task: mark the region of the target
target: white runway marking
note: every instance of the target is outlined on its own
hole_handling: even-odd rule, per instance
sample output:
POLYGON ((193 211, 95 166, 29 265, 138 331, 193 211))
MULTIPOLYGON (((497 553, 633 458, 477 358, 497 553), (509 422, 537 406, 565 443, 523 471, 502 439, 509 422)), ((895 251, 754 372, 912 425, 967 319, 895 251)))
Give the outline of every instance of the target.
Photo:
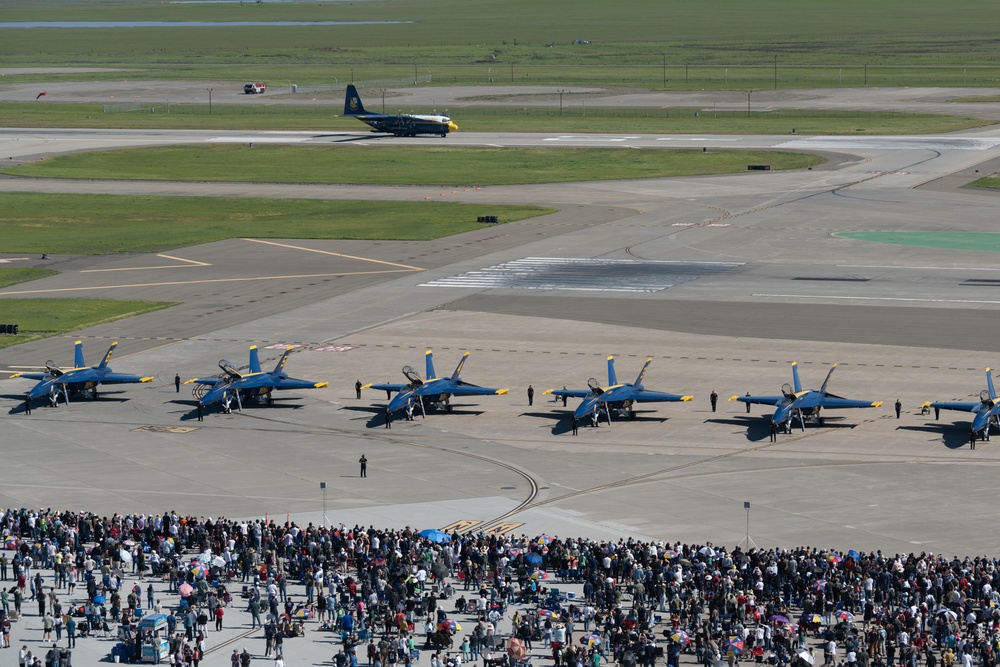
POLYGON ((845 295, 822 295, 800 294, 777 294, 755 293, 750 296, 764 298, 790 298, 813 299, 846 300, 891 301, 914 302, 941 303, 984 304, 1000 304, 1000 300, 975 300, 953 299, 920 298, 890 297, 849 296, 845 295))
POLYGON ((563 141, 586 142, 600 143, 607 142, 624 142, 624 141, 640 139, 640 136, 611 136, 607 137, 593 136, 567 135, 562 136, 552 137, 543 139, 543 141, 563 141))
POLYGON ((265 137, 257 135, 258 136, 242 137, 233 136, 231 137, 217 137, 206 139, 206 143, 245 143, 278 144, 305 142, 312 137, 265 137))

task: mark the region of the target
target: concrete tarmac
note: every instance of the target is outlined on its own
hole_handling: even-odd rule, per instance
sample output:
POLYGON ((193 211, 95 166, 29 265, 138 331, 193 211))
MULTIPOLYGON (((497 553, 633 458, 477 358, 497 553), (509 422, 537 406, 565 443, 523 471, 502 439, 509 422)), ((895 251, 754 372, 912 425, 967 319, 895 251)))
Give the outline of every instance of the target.
MULTIPOLYGON (((479 530, 737 543, 747 531, 743 501, 752 501, 749 530, 756 544, 993 554, 999 543, 986 527, 999 498, 991 474, 1000 459, 989 442, 969 450, 967 415, 921 415, 920 403, 977 397, 996 349, 989 326, 1000 302, 990 289, 1000 269, 996 254, 860 242, 837 236, 839 232, 893 230, 988 232, 995 230, 995 199, 987 194, 925 186, 975 172, 1000 156, 1000 130, 984 129, 943 137, 710 137, 711 146, 776 147, 834 154, 827 168, 799 172, 488 188, 379 188, 217 184, 72 182, 0 178, 3 190, 420 199, 443 192, 458 202, 553 204, 559 214, 429 242, 395 243, 237 239, 150 256, 56 258, 61 275, 1 290, 8 298, 67 295, 179 300, 182 306, 0 351, 0 366, 13 370, 70 359, 73 339, 83 339, 89 358, 98 357, 112 338, 122 341, 114 370, 156 375, 153 385, 105 389, 98 401, 75 397, 68 406, 20 411, 28 380, 0 380, 4 440, 0 506, 81 507, 101 512, 169 510, 210 516, 323 518, 324 505, 318 482, 327 481, 326 515, 335 521, 443 527, 458 521, 479 530), (644 261, 727 262, 737 267, 656 291, 604 292, 597 288, 489 289, 473 286, 427 287, 525 258, 623 259, 635 261, 633 276, 641 287, 644 261), (300 345, 286 367, 292 376, 332 382, 329 388, 280 395, 273 408, 250 404, 240 413, 194 419, 195 398, 173 390, 172 378, 213 375, 222 357, 242 365, 252 343, 271 364, 285 344, 300 345), (434 348, 438 374, 450 372, 465 349, 473 351, 462 377, 477 384, 510 388, 510 395, 455 400, 455 412, 382 423, 385 395, 369 390, 357 401, 353 382, 400 381, 403 364, 420 369, 426 348, 434 348), (585 387, 589 377, 606 382, 606 356, 616 355, 620 380, 631 380, 647 356, 654 357, 645 384, 654 389, 695 395, 691 404, 644 405, 635 420, 570 432, 567 407, 540 394, 547 387, 585 387), (769 442, 764 411, 725 401, 734 393, 776 394, 797 360, 806 385, 818 387, 832 363, 840 364, 830 384, 837 395, 884 402, 883 408, 830 413, 826 422, 769 442), (369 479, 357 478, 357 458, 369 458, 369 479), (707 401, 713 389, 723 398, 714 414, 707 401), (890 407, 899 398, 905 413, 896 421, 890 407), (527 385, 536 388, 534 405, 527 405, 527 385)), ((112 145, 150 145, 219 140, 275 140, 273 133, 107 132, 67 131, 0 131, 0 156, 18 159, 112 145)), ((457 135, 442 141, 475 145, 604 145, 638 149, 697 144, 690 136, 457 135)), ((284 139, 336 144, 340 138, 306 133, 284 139)))

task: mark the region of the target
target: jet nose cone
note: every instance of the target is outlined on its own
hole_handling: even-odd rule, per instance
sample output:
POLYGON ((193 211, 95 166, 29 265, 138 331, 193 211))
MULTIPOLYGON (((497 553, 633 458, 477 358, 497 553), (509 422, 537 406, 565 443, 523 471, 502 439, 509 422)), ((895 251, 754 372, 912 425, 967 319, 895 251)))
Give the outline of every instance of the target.
POLYGON ((448 126, 450 131, 454 131, 458 130, 458 128, 457 124, 451 121, 449 121, 448 126))

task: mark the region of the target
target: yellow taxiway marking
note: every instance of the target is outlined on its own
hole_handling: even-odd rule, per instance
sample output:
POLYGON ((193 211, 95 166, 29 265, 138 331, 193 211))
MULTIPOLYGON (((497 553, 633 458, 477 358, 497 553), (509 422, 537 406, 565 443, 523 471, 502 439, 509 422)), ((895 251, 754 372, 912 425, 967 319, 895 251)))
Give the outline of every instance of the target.
POLYGON ((119 268, 81 270, 80 273, 103 272, 145 270, 188 268, 191 266, 211 266, 211 264, 194 260, 191 260, 164 254, 157 254, 156 256, 181 262, 184 264, 157 266, 127 267, 119 268))
POLYGON ((242 240, 292 249, 323 254, 357 260, 399 267, 415 271, 423 271, 423 268, 397 263, 369 258, 349 255, 335 252, 309 248, 275 242, 249 238, 243 238, 242 240))
POLYGON ((288 279, 301 279, 359 275, 369 275, 410 272, 406 269, 398 269, 394 270, 345 272, 313 274, 283 275, 238 278, 208 279, 184 281, 170 281, 149 283, 114 285, 105 285, 86 287, 60 288, 36 290, 9 291, 0 293, 0 296, 71 292, 94 290, 106 290, 128 288, 171 286, 216 283, 242 282, 288 279))

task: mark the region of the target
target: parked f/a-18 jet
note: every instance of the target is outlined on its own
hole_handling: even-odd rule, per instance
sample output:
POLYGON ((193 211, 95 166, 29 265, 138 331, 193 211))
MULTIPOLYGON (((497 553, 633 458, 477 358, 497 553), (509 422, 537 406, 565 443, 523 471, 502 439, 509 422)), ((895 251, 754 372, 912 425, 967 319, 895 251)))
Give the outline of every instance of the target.
POLYGON ((290 378, 284 370, 285 365, 293 347, 287 347, 277 363, 274 370, 269 372, 262 371, 259 359, 258 347, 255 345, 250 347, 248 372, 243 373, 231 362, 224 359, 218 363, 223 372, 210 378, 196 378, 188 380, 184 384, 194 383, 200 385, 194 389, 201 407, 221 402, 226 413, 231 412, 231 403, 235 399, 238 409, 242 412, 242 399, 255 397, 272 404, 272 390, 323 388, 329 383, 290 378))
POLYGON ((386 408, 386 419, 391 419, 391 414, 404 409, 408 419, 412 419, 413 413, 418 405, 422 415, 426 416, 427 408, 439 408, 451 412, 450 397, 455 396, 502 395, 507 393, 508 389, 488 388, 472 384, 459 378, 463 367, 470 354, 466 351, 450 377, 437 377, 434 368, 432 350, 425 351, 425 380, 410 366, 404 366, 402 372, 409 382, 402 384, 367 384, 362 387, 396 393, 390 400, 386 408))
POLYGON ((646 389, 643 385, 643 378, 653 358, 648 358, 639 373, 634 383, 618 383, 613 356, 609 356, 607 360, 608 366, 608 385, 602 388, 595 378, 588 379, 588 390, 547 389, 543 394, 584 399, 574 411, 573 420, 578 421, 585 418, 589 418, 593 426, 598 426, 602 411, 610 425, 612 410, 621 416, 634 417, 633 404, 640 402, 669 402, 690 401, 693 396, 658 392, 646 389))
POLYGON ((394 114, 374 113, 365 109, 356 88, 353 83, 347 85, 343 115, 356 118, 367 124, 372 128, 372 132, 390 133, 398 137, 411 137, 421 134, 437 135, 444 137, 451 131, 457 130, 458 126, 448 117, 443 115, 394 114))
POLYGON ((803 431, 807 420, 822 425, 821 409, 881 407, 882 401, 869 401, 848 399, 831 394, 826 389, 837 364, 833 365, 819 390, 803 390, 799 377, 797 363, 792 362, 793 385, 786 384, 782 385, 780 396, 734 396, 729 399, 751 404, 773 405, 777 407, 771 418, 771 424, 790 433, 794 419, 799 420, 803 431))
POLYGON ((1000 407, 990 368, 986 368, 986 378, 987 388, 980 392, 980 401, 937 402, 925 403, 923 407, 930 407, 936 410, 952 410, 972 413, 971 432, 982 439, 989 440, 989 429, 991 425, 996 426, 1000 430, 1000 407))
POLYGON ((47 395, 52 407, 57 406, 60 392, 68 405, 70 393, 88 391, 95 400, 98 396, 97 386, 103 384, 148 383, 154 378, 114 372, 108 365, 111 357, 119 342, 113 342, 99 365, 91 367, 85 365, 82 341, 75 341, 74 367, 65 369, 58 367, 52 359, 45 362, 46 372, 22 372, 14 374, 10 378, 24 378, 40 381, 26 393, 26 401, 30 401, 47 395))

